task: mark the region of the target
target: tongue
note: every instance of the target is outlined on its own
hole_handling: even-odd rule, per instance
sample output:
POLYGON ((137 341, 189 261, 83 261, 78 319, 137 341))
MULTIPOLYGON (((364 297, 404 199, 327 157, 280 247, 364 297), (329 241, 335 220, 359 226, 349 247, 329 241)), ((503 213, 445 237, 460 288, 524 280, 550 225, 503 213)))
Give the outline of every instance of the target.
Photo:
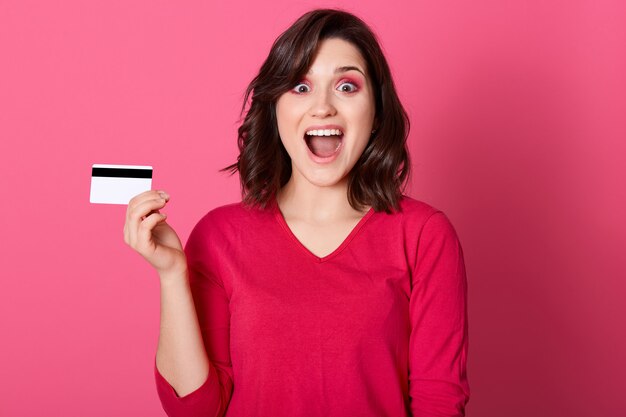
POLYGON ((341 141, 341 136, 311 136, 308 142, 309 147, 314 154, 321 157, 327 157, 333 154, 339 145, 341 141))

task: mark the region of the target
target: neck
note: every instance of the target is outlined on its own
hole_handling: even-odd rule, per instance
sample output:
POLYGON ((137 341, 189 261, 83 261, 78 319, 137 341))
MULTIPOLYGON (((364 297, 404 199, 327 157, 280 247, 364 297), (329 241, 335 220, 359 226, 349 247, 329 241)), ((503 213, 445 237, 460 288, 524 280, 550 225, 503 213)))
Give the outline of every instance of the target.
POLYGON ((348 202, 347 193, 347 177, 340 182, 331 186, 319 186, 312 184, 307 180, 298 181, 297 177, 293 175, 288 182, 279 191, 277 197, 277 201, 283 215, 287 218, 297 219, 311 223, 324 224, 340 220, 360 214, 364 214, 353 209, 348 202))

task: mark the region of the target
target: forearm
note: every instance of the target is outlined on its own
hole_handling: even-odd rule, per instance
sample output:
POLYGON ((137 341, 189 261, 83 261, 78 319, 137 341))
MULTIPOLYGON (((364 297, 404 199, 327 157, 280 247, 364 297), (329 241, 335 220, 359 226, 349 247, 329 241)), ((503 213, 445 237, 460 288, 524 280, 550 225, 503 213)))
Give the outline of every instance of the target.
POLYGON ((209 363, 203 341, 191 291, 188 281, 188 275, 186 270, 177 276, 167 276, 161 275, 161 307, 160 330, 156 358, 157 369, 175 390, 180 398, 196 390, 206 381, 209 370, 209 363))

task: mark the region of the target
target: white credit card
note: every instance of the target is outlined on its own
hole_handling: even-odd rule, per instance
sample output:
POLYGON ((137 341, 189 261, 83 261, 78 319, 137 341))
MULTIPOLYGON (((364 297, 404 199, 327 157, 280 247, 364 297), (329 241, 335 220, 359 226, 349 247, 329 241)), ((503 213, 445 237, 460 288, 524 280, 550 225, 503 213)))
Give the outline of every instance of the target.
POLYGON ((121 165, 93 164, 91 181, 90 200, 91 203, 107 204, 128 204, 133 197, 143 192, 151 189, 152 181, 152 166, 121 165))

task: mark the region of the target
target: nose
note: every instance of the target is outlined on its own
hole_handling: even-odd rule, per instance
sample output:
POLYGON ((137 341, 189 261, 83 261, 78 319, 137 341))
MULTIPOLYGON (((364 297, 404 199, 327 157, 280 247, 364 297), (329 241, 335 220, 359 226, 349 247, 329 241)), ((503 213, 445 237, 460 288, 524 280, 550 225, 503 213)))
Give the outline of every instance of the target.
POLYGON ((312 116, 317 117, 325 117, 334 116, 336 113, 336 109, 332 102, 332 94, 326 91, 320 91, 314 95, 312 104, 310 112, 312 116))

